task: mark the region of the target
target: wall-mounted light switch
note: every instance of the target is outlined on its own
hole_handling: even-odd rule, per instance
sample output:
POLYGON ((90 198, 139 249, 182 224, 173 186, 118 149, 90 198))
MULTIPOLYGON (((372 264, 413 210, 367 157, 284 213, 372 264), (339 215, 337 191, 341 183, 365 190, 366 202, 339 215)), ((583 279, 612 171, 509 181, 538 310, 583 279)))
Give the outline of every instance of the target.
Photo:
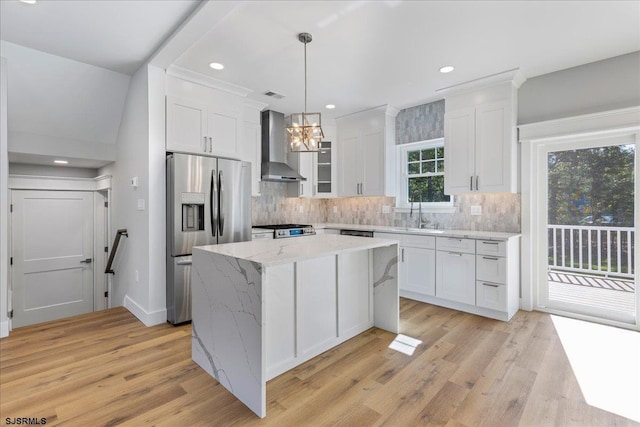
POLYGON ((333 213, 337 213, 338 212, 338 208, 337 206, 333 206, 333 213))
POLYGON ((382 213, 385 214, 389 214, 391 211, 391 207, 387 205, 383 205, 382 208, 382 213))
POLYGON ((144 211, 145 209, 145 199, 138 199, 137 202, 137 209, 140 211, 144 211))
POLYGON ((298 209, 299 211, 299 213, 304 213, 304 208, 301 204, 298 209))
POLYGON ((131 179, 131 186, 133 189, 137 189, 138 187, 138 177, 136 176, 131 179))

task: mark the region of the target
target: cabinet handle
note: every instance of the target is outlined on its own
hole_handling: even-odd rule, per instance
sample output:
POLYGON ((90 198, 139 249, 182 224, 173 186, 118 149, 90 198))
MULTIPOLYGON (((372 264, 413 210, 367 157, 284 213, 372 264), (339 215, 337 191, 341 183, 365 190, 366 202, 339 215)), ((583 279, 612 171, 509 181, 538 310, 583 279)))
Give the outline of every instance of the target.
POLYGON ((304 185, 303 183, 299 184, 301 185, 301 189, 300 193, 302 193, 299 195, 303 195, 304 193, 304 185))
POLYGON ((499 242, 483 241, 480 243, 487 245, 499 245, 499 242))
POLYGON ((401 253, 401 260, 404 264, 405 260, 405 248, 402 248, 401 253))
POLYGON ((482 283, 484 287, 485 286, 497 288, 499 286, 495 284, 486 283, 482 283))
POLYGON ((483 256, 482 259, 488 260, 497 261, 500 259, 496 257, 489 257, 483 256))
POLYGON ((476 191, 479 191, 479 178, 476 174, 476 191))
POLYGON ((212 137, 209 137, 209 142, 210 142, 209 147, 209 151, 211 154, 212 150, 213 141, 212 143, 212 137))
POLYGON ((458 256, 461 257, 462 255, 462 253, 448 252, 448 255, 454 256, 458 256))
POLYGON ((207 153, 205 152, 209 151, 207 149, 207 138, 205 135, 203 138, 203 152, 207 153))
POLYGON ((470 191, 473 191, 473 176, 470 176, 470 191))

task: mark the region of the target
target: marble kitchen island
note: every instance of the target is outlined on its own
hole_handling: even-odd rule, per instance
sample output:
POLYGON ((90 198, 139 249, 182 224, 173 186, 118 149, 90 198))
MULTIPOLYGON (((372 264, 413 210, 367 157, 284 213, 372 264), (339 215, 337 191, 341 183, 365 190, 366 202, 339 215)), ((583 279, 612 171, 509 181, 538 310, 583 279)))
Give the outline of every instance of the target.
POLYGON ((319 235, 284 239, 266 240, 197 247, 193 247, 192 292, 192 359, 261 418, 266 416, 266 384, 269 380, 374 326, 395 333, 399 331, 398 244, 392 240, 334 235, 319 235))

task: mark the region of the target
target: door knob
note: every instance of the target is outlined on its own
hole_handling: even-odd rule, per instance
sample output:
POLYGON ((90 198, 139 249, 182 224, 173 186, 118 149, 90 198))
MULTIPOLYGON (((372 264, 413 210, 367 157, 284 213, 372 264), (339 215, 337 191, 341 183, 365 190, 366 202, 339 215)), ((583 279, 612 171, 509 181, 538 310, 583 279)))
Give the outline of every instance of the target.
POLYGON ((87 259, 80 261, 80 263, 84 263, 88 264, 92 263, 92 259, 91 258, 87 258, 87 259))

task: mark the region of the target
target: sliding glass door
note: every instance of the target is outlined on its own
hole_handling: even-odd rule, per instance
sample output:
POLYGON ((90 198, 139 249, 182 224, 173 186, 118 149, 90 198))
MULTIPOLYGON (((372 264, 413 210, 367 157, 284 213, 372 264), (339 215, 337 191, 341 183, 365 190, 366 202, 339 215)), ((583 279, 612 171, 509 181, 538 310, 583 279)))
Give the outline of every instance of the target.
POLYGON ((577 139, 547 144, 539 153, 538 165, 543 169, 538 187, 540 193, 539 238, 546 243, 546 256, 540 257, 541 269, 545 270, 538 291, 539 306, 562 311, 628 323, 635 323, 636 310, 635 253, 635 198, 636 142, 634 136, 619 137, 595 138, 583 140, 577 139))

